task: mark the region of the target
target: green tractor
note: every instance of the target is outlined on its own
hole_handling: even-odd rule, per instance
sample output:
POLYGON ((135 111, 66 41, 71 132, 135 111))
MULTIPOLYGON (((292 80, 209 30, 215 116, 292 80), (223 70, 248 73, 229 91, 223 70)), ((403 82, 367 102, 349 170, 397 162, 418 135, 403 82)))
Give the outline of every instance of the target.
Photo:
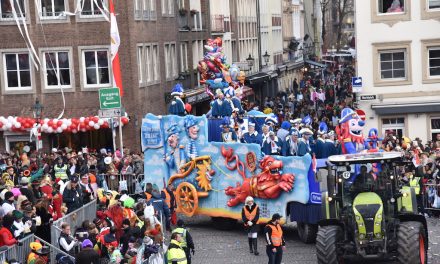
POLYGON ((395 152, 383 153, 365 153, 330 156, 326 168, 320 169, 317 174, 320 185, 322 197, 322 212, 323 218, 319 223, 316 244, 318 263, 329 264, 343 263, 347 259, 371 259, 388 260, 397 259, 400 263, 409 264, 427 264, 428 234, 426 218, 418 213, 415 189, 404 185, 399 174, 405 163, 400 153, 395 152))

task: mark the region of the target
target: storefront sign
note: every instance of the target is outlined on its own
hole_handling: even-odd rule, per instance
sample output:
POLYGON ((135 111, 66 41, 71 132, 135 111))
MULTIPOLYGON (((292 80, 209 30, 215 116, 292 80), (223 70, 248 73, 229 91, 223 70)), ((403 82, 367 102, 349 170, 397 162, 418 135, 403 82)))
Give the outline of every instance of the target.
POLYGON ((366 101, 369 100, 376 100, 377 98, 377 96, 375 95, 360 95, 360 100, 366 101))
POLYGON ((149 148, 159 148, 163 146, 161 124, 160 125, 160 120, 142 119, 141 133, 141 137, 142 151, 149 148))

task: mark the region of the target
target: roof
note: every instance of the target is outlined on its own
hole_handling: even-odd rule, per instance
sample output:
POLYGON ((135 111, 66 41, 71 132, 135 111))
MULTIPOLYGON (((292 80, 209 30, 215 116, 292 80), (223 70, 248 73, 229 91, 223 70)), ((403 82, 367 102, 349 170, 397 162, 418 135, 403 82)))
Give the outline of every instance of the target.
POLYGON ((330 162, 336 165, 360 164, 366 163, 389 162, 394 161, 398 161, 402 159, 402 154, 399 152, 379 152, 375 153, 360 153, 352 154, 338 155, 330 156, 328 159, 330 162))

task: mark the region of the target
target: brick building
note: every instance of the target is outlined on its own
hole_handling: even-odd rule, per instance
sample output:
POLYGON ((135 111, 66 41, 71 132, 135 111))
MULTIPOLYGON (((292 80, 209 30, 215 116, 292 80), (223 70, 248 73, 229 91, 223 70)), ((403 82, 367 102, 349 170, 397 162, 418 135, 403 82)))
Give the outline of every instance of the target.
MULTIPOLYGON (((62 112, 63 104, 61 86, 64 92, 66 104, 63 118, 97 115, 99 107, 98 88, 113 87, 112 81, 110 55, 110 24, 103 15, 106 11, 107 1, 97 0, 99 6, 88 0, 81 1, 82 11, 75 1, 2 0, 0 8, 0 116, 20 116, 31 117, 34 102, 37 97, 44 107, 43 118, 55 118, 62 112), (41 63, 38 70, 33 64, 33 57, 26 44, 26 30, 41 63), (23 32, 23 37, 14 18, 14 10, 18 15, 17 19, 23 32), (59 79, 55 76, 54 70, 60 75, 59 79)), ((183 83, 189 97, 197 86, 197 79, 195 53, 202 57, 203 40, 210 36, 208 24, 209 10, 208 1, 198 0, 136 0, 122 1, 114 0, 121 41, 119 51, 124 89, 123 105, 132 120, 124 129, 124 145, 135 150, 139 149, 139 135, 141 120, 146 113, 162 114, 167 111, 167 96, 177 80, 183 83), (178 25, 183 13, 178 6, 182 4, 187 6, 187 14, 188 27, 184 29, 178 25)), ((43 149, 66 146, 75 148, 86 147, 98 148, 112 146, 111 130, 107 129, 92 132, 53 134, 43 134, 43 149)), ((15 132, 0 131, 0 149, 13 148, 17 142, 29 141, 29 135, 15 132)))

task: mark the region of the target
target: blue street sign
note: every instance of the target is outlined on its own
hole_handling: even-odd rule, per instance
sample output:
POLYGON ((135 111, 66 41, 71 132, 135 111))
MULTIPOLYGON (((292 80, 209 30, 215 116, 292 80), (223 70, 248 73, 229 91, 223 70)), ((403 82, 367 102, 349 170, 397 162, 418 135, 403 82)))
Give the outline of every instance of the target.
POLYGON ((352 87, 360 87, 358 88, 362 87, 362 77, 352 77, 352 87))

